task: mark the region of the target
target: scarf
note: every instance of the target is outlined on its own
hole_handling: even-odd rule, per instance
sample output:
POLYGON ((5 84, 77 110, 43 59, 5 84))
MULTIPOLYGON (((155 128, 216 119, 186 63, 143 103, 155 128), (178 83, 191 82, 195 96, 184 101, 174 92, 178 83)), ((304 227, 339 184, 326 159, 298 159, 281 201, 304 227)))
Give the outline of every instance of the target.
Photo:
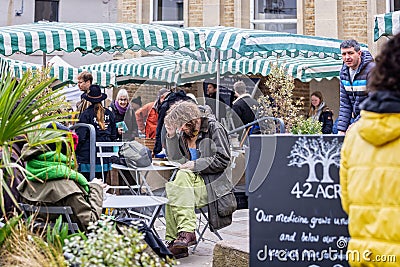
POLYGON ((325 103, 323 102, 317 107, 316 111, 315 108, 311 114, 310 114, 313 121, 319 121, 319 118, 321 114, 324 107, 325 107, 325 103))
POLYGON ((89 193, 89 186, 88 182, 84 176, 80 173, 72 169, 74 166, 74 161, 68 162, 67 158, 64 154, 54 151, 50 151, 39 155, 33 159, 28 161, 26 165, 26 169, 32 174, 27 174, 27 179, 31 181, 36 181, 37 178, 44 181, 48 180, 63 179, 71 179, 73 180, 83 187, 86 192, 89 193), (30 175, 33 174, 34 176, 30 175))
POLYGON ((126 107, 122 107, 118 104, 118 100, 115 100, 115 106, 118 111, 121 115, 124 115, 125 114, 127 110, 130 106, 129 103, 126 107))

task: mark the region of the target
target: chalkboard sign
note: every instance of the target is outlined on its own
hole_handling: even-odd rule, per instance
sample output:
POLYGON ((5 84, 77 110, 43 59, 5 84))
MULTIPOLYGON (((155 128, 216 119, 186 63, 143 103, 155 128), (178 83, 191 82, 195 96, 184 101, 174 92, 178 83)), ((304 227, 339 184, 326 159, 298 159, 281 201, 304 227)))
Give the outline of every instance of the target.
POLYGON ((317 136, 311 135, 252 135, 250 139, 250 147, 248 155, 248 167, 246 171, 246 180, 249 197, 250 237, 250 266, 333 266, 337 267, 348 266, 346 259, 346 248, 349 237, 347 227, 348 221, 347 214, 341 209, 339 175, 340 153, 343 137, 334 135, 317 136))

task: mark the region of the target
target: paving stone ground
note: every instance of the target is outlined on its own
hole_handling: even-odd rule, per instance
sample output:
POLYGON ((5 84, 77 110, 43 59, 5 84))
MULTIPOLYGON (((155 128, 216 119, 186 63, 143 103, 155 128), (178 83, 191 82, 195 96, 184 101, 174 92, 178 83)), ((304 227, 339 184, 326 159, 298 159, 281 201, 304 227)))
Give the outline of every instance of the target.
MULTIPOLYGON (((189 248, 189 257, 181 259, 179 259, 180 266, 184 267, 189 266, 193 267, 208 266, 212 266, 216 267, 221 266, 248 266, 248 257, 246 260, 246 255, 248 256, 249 250, 249 230, 248 209, 244 209, 235 211, 233 218, 233 223, 229 226, 218 231, 223 239, 221 242, 216 235, 207 230, 205 234, 206 240, 200 242, 195 252, 192 252, 192 248, 189 248), (213 266, 213 256, 214 248, 218 241, 216 256, 213 266), (230 265, 225 265, 228 261, 230 265)), ((163 219, 161 219, 156 221, 155 229, 163 239, 165 235, 165 227, 163 219)))

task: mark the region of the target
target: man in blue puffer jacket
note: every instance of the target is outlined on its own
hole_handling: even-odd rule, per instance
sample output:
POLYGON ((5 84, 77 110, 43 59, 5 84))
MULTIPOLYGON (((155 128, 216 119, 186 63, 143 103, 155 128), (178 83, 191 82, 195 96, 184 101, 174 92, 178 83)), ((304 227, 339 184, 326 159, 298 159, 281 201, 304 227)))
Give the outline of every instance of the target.
POLYGON ((372 55, 367 51, 361 51, 358 42, 354 40, 344 40, 340 46, 342 57, 344 63, 340 72, 340 106, 337 129, 339 134, 345 134, 349 127, 351 119, 353 118, 357 121, 360 115, 360 110, 359 105, 368 95, 366 87, 370 71, 374 68, 375 64, 372 55))

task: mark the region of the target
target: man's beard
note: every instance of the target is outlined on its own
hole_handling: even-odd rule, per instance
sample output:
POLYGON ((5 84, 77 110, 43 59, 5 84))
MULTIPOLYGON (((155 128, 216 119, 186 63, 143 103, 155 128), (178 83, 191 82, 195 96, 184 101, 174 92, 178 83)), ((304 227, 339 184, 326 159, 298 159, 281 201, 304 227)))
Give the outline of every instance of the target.
POLYGON ((196 123, 194 122, 188 122, 186 125, 189 130, 188 133, 184 132, 183 131, 183 136, 186 138, 192 138, 198 135, 199 131, 197 130, 196 129, 196 123))

